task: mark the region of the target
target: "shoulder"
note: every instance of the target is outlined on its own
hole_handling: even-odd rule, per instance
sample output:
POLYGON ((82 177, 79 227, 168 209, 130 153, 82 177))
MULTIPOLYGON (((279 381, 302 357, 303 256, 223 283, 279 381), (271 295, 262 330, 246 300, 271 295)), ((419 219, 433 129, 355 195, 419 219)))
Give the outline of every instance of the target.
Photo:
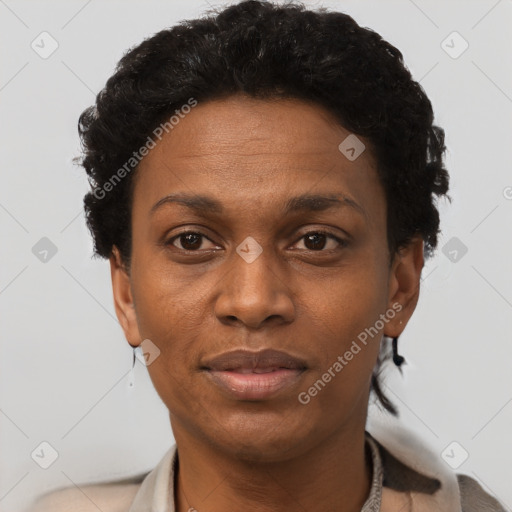
MULTIPOLYGON (((393 504, 411 502, 414 511, 449 511, 458 510, 464 512, 505 512, 505 508, 494 498, 484 490, 476 480, 466 475, 454 473, 439 453, 437 453, 415 433, 406 429, 393 419, 380 420, 372 419, 368 425, 368 432, 378 446, 382 465, 383 479, 383 505, 388 501, 391 509, 393 504)), ((382 506, 384 512, 388 507, 382 506)))
POLYGON ((505 508, 493 497, 485 491, 477 481, 468 475, 461 474, 457 474, 461 498, 462 512, 506 512, 505 508))
POLYGON ((139 489, 147 472, 130 478, 106 482, 61 488, 39 496, 31 505, 26 512, 96 512, 100 510, 104 512, 126 512, 129 508, 139 489))
POLYGON ((38 497, 25 512, 130 512, 146 511, 150 509, 162 510, 169 501, 169 483, 173 477, 174 465, 177 459, 177 448, 175 444, 170 447, 156 466, 152 470, 119 480, 76 485, 56 490, 38 497))

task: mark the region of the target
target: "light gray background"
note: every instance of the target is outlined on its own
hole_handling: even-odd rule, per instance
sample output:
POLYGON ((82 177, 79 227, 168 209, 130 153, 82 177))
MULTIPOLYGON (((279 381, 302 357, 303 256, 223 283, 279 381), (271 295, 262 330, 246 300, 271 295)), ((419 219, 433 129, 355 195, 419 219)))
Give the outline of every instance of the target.
MULTIPOLYGON (((209 4, 201 1, 30 1, 0 0, 0 42, 2 53, 0 82, 1 156, 0 220, 2 237, 0 275, 1 341, 0 364, 0 510, 17 512, 26 506, 35 495, 56 487, 119 478, 152 469, 173 441, 167 413, 141 362, 136 364, 134 388, 129 387, 132 354, 114 315, 108 264, 91 258, 93 247, 80 209, 87 186, 84 172, 70 161, 80 152, 76 126, 79 113, 92 103, 124 51, 155 32, 182 19, 199 16, 209 4), (57 450, 59 458, 45 471, 30 456, 44 440, 57 450), (30 47, 43 30, 49 32, 60 47, 45 60, 30 47), (45 263, 36 258, 31 249, 43 237, 48 237, 59 251, 45 263)), ((362 25, 374 29, 400 49, 415 79, 420 80, 434 106, 436 121, 445 129, 453 204, 441 203, 443 233, 437 255, 424 269, 420 302, 399 343, 408 363, 403 379, 393 367, 387 381, 391 398, 399 405, 403 424, 415 431, 440 454, 453 440, 459 443, 453 453, 458 458, 466 449, 470 456, 457 470, 477 478, 487 491, 498 496, 508 508, 512 507, 510 480, 512 406, 511 345, 512 315, 512 178, 510 149, 512 138, 511 1, 356 1, 305 2, 311 6, 326 6, 349 13, 362 25), (454 60, 440 45, 455 30, 470 44, 468 50, 454 60), (469 249, 454 263, 441 250, 455 236, 469 249)))

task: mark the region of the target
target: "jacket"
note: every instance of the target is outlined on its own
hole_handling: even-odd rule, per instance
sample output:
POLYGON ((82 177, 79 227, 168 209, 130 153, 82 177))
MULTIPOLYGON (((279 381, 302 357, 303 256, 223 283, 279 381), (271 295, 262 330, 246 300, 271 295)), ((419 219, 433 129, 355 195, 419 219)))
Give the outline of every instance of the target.
MULTIPOLYGON (((371 433, 366 430, 366 442, 371 454, 373 465, 373 475, 370 493, 360 512, 506 512, 505 508, 482 488, 476 480, 466 475, 454 473, 445 461, 422 442, 415 434, 400 427, 387 428, 374 423, 371 433)), ((177 448, 174 444, 167 451, 155 468, 150 471, 128 479, 84 485, 79 488, 66 488, 48 493, 36 500, 27 512, 96 512, 100 510, 104 512, 174 512, 174 471, 177 458, 177 448)))

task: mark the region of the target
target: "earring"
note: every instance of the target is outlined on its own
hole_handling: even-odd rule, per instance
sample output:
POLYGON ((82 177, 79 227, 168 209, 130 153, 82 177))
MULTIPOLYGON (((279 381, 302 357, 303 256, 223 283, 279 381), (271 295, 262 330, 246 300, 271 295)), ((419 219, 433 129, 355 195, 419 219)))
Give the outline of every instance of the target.
POLYGON ((129 388, 132 389, 134 388, 134 383, 135 373, 134 371, 136 359, 136 351, 137 347, 132 347, 133 351, 133 357, 132 366, 129 372, 129 376, 128 383, 129 388))
POLYGON ((393 357, 393 361, 396 366, 400 368, 403 363, 405 363, 405 358, 402 356, 398 354, 397 346, 398 340, 398 336, 394 337, 393 337, 392 341, 393 357))

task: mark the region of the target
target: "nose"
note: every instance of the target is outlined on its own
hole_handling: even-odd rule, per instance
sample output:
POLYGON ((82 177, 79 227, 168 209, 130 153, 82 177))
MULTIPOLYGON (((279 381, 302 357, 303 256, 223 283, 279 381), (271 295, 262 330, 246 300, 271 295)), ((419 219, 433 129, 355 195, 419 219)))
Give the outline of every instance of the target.
POLYGON ((273 253, 264 250, 255 260, 249 263, 235 252, 227 263, 230 267, 225 277, 219 284, 219 291, 215 306, 215 314, 220 321, 225 324, 241 324, 252 329, 259 329, 269 324, 278 325, 294 322, 295 314, 295 307, 292 290, 285 274, 276 262, 273 253))

